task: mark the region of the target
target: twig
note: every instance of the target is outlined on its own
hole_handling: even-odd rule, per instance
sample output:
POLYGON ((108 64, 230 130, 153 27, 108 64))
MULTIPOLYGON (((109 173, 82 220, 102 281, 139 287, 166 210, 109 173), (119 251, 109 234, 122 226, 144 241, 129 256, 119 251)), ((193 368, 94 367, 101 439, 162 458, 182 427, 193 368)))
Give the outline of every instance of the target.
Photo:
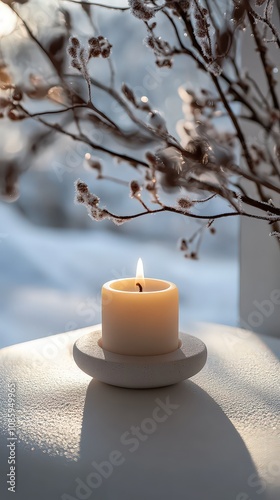
POLYGON ((277 31, 275 27, 267 17, 265 17, 265 18, 261 16, 252 8, 250 8, 249 12, 252 17, 267 25, 271 31, 274 37, 274 41, 278 46, 280 49, 280 39, 278 35, 277 31))
POLYGON ((280 220, 280 216, 265 216, 252 214, 245 212, 228 212, 211 215, 199 215, 170 206, 164 205, 163 208, 152 210, 145 210, 145 211, 130 215, 118 215, 111 212, 106 208, 107 214, 113 219, 127 221, 147 215, 156 214, 165 212, 169 212, 179 214, 188 217, 201 220, 207 220, 211 219, 215 220, 230 217, 241 216, 249 218, 268 221, 272 222, 276 222, 280 220))
POLYGON ((104 152, 116 158, 122 159, 127 162, 134 165, 134 166, 139 165, 149 168, 148 163, 130 156, 110 149, 106 147, 93 142, 85 135, 79 136, 66 130, 61 128, 58 124, 52 124, 47 122, 39 117, 33 117, 22 105, 18 105, 19 109, 20 109, 29 117, 38 121, 49 128, 53 129, 62 134, 69 137, 76 141, 85 143, 92 147, 95 150, 104 152))
POLYGON ((273 101, 274 107, 278 110, 280 110, 278 99, 275 91, 273 82, 266 57, 266 49, 263 45, 260 37, 259 32, 255 23, 255 19, 252 12, 252 11, 247 0, 247 11, 252 31, 260 56, 261 61, 263 66, 265 77, 266 77, 270 92, 273 101))

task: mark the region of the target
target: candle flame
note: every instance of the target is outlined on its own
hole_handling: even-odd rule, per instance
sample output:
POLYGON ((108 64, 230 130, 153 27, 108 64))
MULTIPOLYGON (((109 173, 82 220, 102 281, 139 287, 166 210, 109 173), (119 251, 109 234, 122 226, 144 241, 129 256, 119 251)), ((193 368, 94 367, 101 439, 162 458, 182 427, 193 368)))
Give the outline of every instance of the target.
POLYGON ((136 279, 139 280, 144 279, 144 274, 143 263, 141 258, 139 258, 137 263, 136 274, 136 279))

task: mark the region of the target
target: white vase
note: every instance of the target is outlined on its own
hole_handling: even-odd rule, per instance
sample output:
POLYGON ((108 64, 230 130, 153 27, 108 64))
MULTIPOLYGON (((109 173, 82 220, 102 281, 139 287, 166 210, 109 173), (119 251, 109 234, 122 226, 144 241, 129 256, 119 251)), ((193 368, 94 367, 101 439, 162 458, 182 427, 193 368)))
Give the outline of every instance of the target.
POLYGON ((280 246, 275 238, 268 235, 273 229, 265 222, 242 218, 241 223, 240 262, 240 326, 257 332, 277 337, 280 337, 280 246))

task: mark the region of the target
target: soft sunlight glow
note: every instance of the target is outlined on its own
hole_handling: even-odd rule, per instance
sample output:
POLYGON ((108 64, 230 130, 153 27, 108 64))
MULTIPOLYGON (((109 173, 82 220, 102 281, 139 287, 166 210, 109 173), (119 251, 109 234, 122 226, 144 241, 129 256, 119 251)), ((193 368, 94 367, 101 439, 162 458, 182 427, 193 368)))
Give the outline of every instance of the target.
POLYGON ((3 36, 9 35, 15 28, 17 20, 16 16, 9 7, 1 2, 0 3, 0 37, 3 36))
POLYGON ((181 99, 182 99, 184 103, 190 104, 192 100, 192 96, 187 92, 184 86, 179 86, 178 91, 178 93, 181 99))
POLYGON ((143 263, 141 258, 138 259, 138 260, 136 272, 136 279, 140 280, 142 279, 143 281, 144 277, 144 274, 143 263))
POLYGON ((2 141, 4 138, 3 144, 3 148, 4 152, 8 155, 18 153, 22 150, 25 144, 24 141, 22 133, 18 130, 14 130, 12 134, 11 135, 10 130, 6 130, 2 136, 2 141))

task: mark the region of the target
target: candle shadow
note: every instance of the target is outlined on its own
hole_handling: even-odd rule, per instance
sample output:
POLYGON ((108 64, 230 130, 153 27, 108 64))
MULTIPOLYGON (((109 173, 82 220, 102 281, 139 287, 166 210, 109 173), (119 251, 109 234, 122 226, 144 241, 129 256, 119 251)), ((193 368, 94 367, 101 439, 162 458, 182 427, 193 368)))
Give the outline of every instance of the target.
MULTIPOLYGON (((182 500, 188 498, 192 500, 236 500, 241 493, 248 494, 248 499, 257 492, 249 486, 248 479, 255 473, 255 485, 258 475, 246 446, 236 429, 217 403, 197 385, 190 381, 164 388, 144 390, 121 389, 92 380, 88 387, 85 403, 81 435, 80 452, 80 464, 84 473, 82 480, 86 483, 90 473, 94 472, 96 483, 92 498, 132 500, 162 500, 167 499, 182 500), (117 456, 121 464, 108 466, 109 459, 117 456), (103 478, 98 467, 103 461, 108 462, 104 466, 103 478)), ((258 499, 262 500, 267 497, 263 493, 258 495, 258 499)))

